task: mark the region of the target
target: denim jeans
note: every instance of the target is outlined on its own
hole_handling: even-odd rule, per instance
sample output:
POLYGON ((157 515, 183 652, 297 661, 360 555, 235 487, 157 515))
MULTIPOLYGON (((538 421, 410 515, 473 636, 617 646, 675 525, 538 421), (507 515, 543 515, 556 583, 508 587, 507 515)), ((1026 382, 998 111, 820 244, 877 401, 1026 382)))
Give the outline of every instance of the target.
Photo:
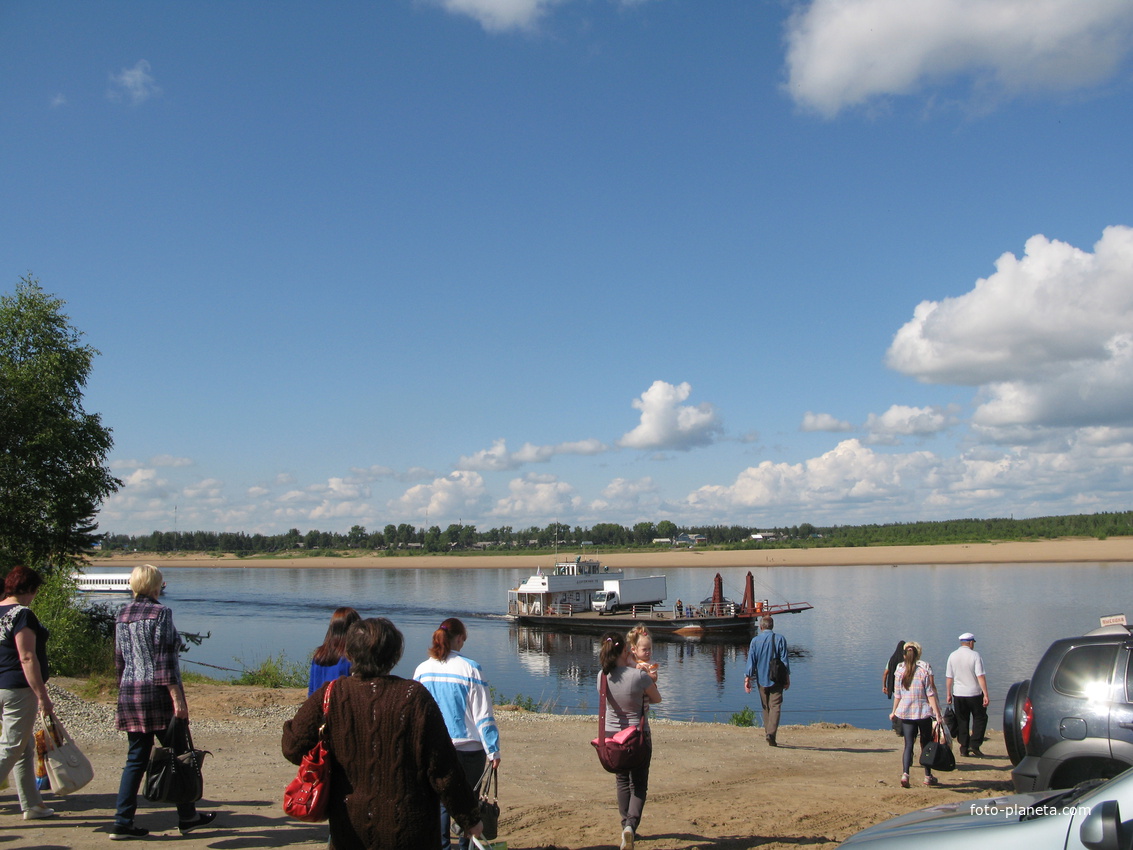
POLYGON ((0 734, 0 776, 8 776, 10 771, 17 792, 22 810, 26 812, 30 808, 43 806, 42 796, 36 786, 35 767, 34 728, 39 701, 30 687, 11 689, 0 689, 0 715, 2 719, 2 730, 0 734))
MULTIPOLYGON (((123 770, 117 799, 115 821, 116 826, 132 826, 137 806, 139 789, 146 772, 155 737, 164 747, 169 745, 169 729, 158 732, 127 732, 129 746, 126 764, 123 770)), ((196 818, 196 803, 177 804, 179 821, 190 821, 196 818)))

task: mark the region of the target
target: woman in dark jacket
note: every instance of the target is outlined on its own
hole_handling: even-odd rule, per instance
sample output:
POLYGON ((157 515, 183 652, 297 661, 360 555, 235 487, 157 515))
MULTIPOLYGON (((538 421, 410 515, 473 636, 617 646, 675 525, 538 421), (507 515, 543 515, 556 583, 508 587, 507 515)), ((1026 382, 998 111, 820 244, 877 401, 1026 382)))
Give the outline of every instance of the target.
POLYGON ((332 687, 325 731, 332 767, 329 804, 330 839, 334 850, 396 850, 437 847, 441 842, 438 812, 441 803, 471 836, 482 834, 477 798, 467 783, 439 707, 422 684, 389 674, 403 653, 403 636, 387 618, 370 618, 354 624, 347 633, 346 653, 352 664, 351 674, 320 687, 283 727, 282 754, 296 765, 319 740, 324 690, 332 687))
MULTIPOLYGON (((155 738, 165 746, 172 744, 169 728, 174 717, 188 723, 188 711, 179 669, 179 639, 169 608, 157 602, 163 583, 162 573, 154 566, 146 564, 135 567, 129 580, 134 601, 124 606, 118 614, 115 629, 115 658, 119 689, 116 717, 116 728, 127 733, 129 749, 118 792, 115 819, 110 838, 114 840, 143 838, 149 831, 134 825, 138 792, 155 738)), ((179 832, 184 835, 209 824, 217 817, 215 813, 198 814, 194 803, 177 804, 179 832)))

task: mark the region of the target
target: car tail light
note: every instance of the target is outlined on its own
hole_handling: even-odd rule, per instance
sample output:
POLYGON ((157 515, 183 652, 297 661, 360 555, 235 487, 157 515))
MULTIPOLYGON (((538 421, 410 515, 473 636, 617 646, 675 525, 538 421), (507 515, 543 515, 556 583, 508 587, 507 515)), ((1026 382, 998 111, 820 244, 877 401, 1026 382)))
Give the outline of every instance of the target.
POLYGON ((1033 726, 1033 720, 1034 716, 1032 703, 1029 697, 1025 701, 1022 710, 1022 714, 1019 720, 1021 737, 1024 747, 1028 746, 1033 726))

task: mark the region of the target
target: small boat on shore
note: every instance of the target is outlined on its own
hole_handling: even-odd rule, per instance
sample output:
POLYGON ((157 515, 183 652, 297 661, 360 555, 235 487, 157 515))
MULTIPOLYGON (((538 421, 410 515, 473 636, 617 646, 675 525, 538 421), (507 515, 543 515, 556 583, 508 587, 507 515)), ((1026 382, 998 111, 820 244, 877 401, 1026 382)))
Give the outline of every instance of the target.
POLYGON ((572 562, 560 562, 549 572, 539 571, 508 592, 507 616, 520 625, 539 627, 558 631, 597 632, 626 629, 637 623, 644 623, 655 635, 682 638, 696 638, 712 636, 741 636, 750 634, 762 616, 799 613, 814 607, 806 602, 773 604, 768 600, 756 600, 752 572, 747 573, 743 600, 738 604, 724 598, 721 574, 715 576, 712 597, 699 604, 678 603, 672 607, 649 603, 630 605, 611 615, 594 610, 595 597, 602 598, 622 577, 622 571, 611 571, 595 560, 578 559, 572 562))

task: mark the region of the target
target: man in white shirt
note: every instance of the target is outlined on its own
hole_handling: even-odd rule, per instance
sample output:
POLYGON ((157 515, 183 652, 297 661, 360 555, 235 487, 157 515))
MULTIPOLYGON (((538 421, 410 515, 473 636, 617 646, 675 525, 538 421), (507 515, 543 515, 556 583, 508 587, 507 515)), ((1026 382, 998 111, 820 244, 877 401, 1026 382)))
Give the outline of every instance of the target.
POLYGON ((987 725, 989 697, 983 660, 979 653, 974 650, 975 636, 968 631, 959 636, 960 647, 949 656, 946 671, 947 702, 953 705, 959 729, 957 736, 962 756, 983 757, 979 747, 984 742, 987 725))

